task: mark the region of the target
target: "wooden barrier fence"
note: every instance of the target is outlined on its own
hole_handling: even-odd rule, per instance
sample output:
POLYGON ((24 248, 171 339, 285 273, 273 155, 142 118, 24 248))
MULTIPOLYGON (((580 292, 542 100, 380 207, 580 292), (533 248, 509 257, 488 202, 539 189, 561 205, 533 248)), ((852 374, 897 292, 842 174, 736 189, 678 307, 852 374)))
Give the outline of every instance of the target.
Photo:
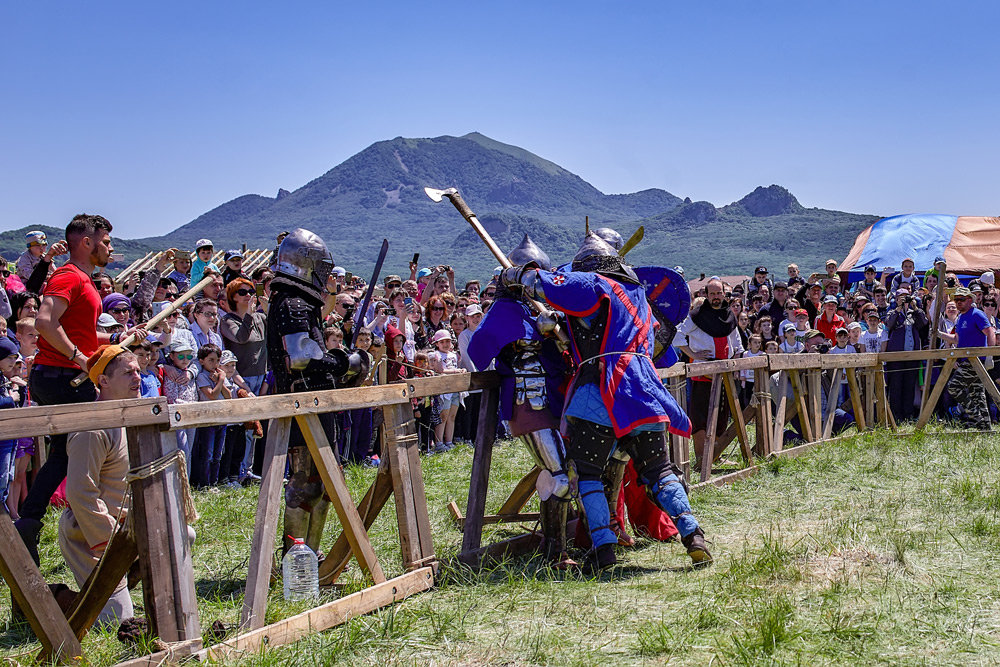
MULTIPOLYGON (((0 571, 43 646, 41 658, 67 661, 82 654, 80 642, 117 583, 138 556, 146 611, 155 634, 171 648, 170 652, 139 659, 144 664, 191 655, 212 659, 291 642, 433 587, 437 565, 427 508, 411 399, 451 392, 482 390, 479 424, 465 517, 450 503, 463 534, 460 560, 474 566, 486 558, 537 546, 535 532, 484 548, 481 544, 484 525, 512 522, 535 522, 538 514, 522 512, 534 493, 536 468, 525 474, 496 515, 486 515, 486 500, 499 403, 499 377, 491 372, 412 379, 407 383, 169 406, 163 398, 24 408, 3 416, 3 438, 19 438, 115 427, 127 428, 132 469, 169 460, 177 449, 173 430, 270 419, 239 635, 214 646, 202 648, 191 552, 182 504, 182 479, 176 465, 132 481, 134 533, 119 531, 113 537, 107 553, 67 616, 62 614, 7 515, 0 516, 0 537, 8 546, 0 552, 0 571), (353 556, 372 583, 364 590, 265 627, 264 623, 291 420, 300 427, 343 529, 319 569, 322 584, 334 584, 353 556), (361 408, 381 408, 384 418, 382 459, 375 480, 360 502, 354 502, 317 415, 361 408), (404 574, 387 579, 367 533, 391 495, 394 499, 404 574)), ((944 362, 916 425, 919 430, 927 423, 957 360, 966 359, 985 382, 991 399, 1000 405, 1000 394, 977 357, 1000 355, 1000 347, 875 354, 821 355, 778 355, 677 365, 659 372, 669 391, 685 406, 687 380, 706 378, 712 383, 705 451, 720 453, 736 440, 746 468, 712 479, 712 456, 703 456, 698 487, 721 484, 752 474, 755 456, 796 455, 802 448, 782 452, 784 425, 796 418, 808 444, 830 439, 834 426, 832 409, 824 420, 821 409, 823 372, 835 392, 846 378, 848 401, 860 430, 896 426, 886 398, 883 364, 889 361, 936 360, 944 362), (743 409, 736 394, 741 370, 754 373, 756 399, 743 409), (733 419, 723 432, 717 434, 716 421, 724 399, 733 419)), ((691 481, 690 439, 670 435, 670 454, 691 481)))

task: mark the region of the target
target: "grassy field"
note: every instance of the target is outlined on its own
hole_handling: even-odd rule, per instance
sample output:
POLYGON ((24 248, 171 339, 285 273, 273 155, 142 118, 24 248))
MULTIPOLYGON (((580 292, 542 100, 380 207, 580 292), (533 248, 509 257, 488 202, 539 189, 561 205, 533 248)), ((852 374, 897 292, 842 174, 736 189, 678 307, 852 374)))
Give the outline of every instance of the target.
MULTIPOLYGON (((243 665, 502 664, 506 665, 854 663, 933 664, 992 664, 1000 662, 1000 449, 995 436, 945 437, 877 432, 835 444, 821 445, 800 458, 771 461, 753 478, 694 496, 694 507, 713 546, 716 561, 712 568, 693 572, 680 545, 640 541, 638 549, 621 555, 618 567, 595 578, 562 576, 536 559, 513 561, 475 573, 452 562, 461 540, 444 507, 451 498, 464 505, 472 453, 468 447, 422 460, 436 548, 443 562, 437 589, 298 643, 241 659, 243 665)), ((204 629, 217 619, 232 625, 238 618, 255 508, 254 490, 198 493, 199 521, 195 567, 204 629)), ((530 463, 522 448, 505 444, 495 452, 489 509, 495 509, 530 463)), ((392 501, 371 532, 384 566, 391 575, 401 571, 392 501)), ((83 643, 92 664, 108 664, 134 655, 109 632, 96 632, 83 643)), ((27 627, 6 625, 0 637, 3 655, 24 662, 38 647, 27 627)), ((71 581, 55 545, 52 514, 43 538, 43 572, 49 581, 71 581)), ((280 587, 272 591, 269 622, 303 609, 282 602, 280 587)), ((347 475, 357 498, 375 471, 351 468, 347 475)), ((359 588, 358 569, 352 564, 348 591, 359 588)), ((6 595, 1 617, 10 618, 6 595)), ((487 540, 510 534, 496 529, 487 540)), ((335 518, 327 537, 335 536, 335 518)))

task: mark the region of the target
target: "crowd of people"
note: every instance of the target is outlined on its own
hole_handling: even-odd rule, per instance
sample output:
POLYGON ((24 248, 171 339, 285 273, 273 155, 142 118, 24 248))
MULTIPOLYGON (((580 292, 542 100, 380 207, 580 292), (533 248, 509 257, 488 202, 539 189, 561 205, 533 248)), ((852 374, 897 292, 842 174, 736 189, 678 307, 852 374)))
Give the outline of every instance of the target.
MULTIPOLYGON (((49 244, 45 234, 36 230, 25 235, 26 250, 13 265, 0 269, 0 408, 89 402, 97 399, 164 396, 170 405, 266 395, 275 389, 274 371, 267 362, 268 316, 274 272, 267 265, 246 274, 240 250, 226 249, 219 262, 211 239, 200 239, 193 248, 165 250, 150 268, 121 282, 104 271, 112 255, 111 224, 101 216, 79 215, 68 225, 64 240, 49 244), (208 279, 199 293, 181 302, 181 295, 208 279), (91 381, 74 381, 83 372, 91 381)), ((909 258, 899 268, 866 266, 861 280, 845 285, 834 259, 827 262, 824 271, 805 277, 794 263, 787 266, 787 278, 774 279, 765 266, 758 266, 749 280, 732 285, 714 277, 693 293, 693 304, 672 342, 682 360, 693 362, 770 354, 817 352, 831 354, 921 350, 931 345, 969 347, 995 344, 998 293, 992 271, 963 285, 955 274, 917 273, 909 258), (943 299, 937 298, 939 280, 944 280, 943 299)), ((347 267, 334 266, 325 285, 322 337, 327 350, 345 349, 368 356, 366 384, 402 382, 413 378, 480 371, 470 358, 469 343, 503 286, 499 267, 492 276, 458 282, 451 266, 409 264, 408 273, 387 275, 374 286, 367 310, 360 312, 369 286, 347 267)), ((64 497, 76 515, 104 516, 94 529, 73 534, 98 552, 114 524, 94 491, 95 464, 70 467, 72 437, 50 436, 46 462, 28 484, 29 470, 39 439, 0 440, 0 497, 31 550, 50 499, 64 497)), ((267 423, 253 422, 175 431, 178 448, 185 453, 191 486, 217 490, 259 481, 267 423)), ((457 392, 413 401, 422 451, 433 455, 473 441, 478 428, 479 395, 457 392)), ((323 424, 342 464, 379 465, 379 411, 360 409, 337 414, 323 424)), ((991 416, 983 385, 967 361, 958 363, 939 407, 940 414, 979 429, 990 429, 991 416)), ((896 421, 914 418, 920 403, 922 363, 902 360, 886 364, 887 393, 896 421)), ((697 456, 703 457, 710 385, 697 379, 688 387, 691 430, 697 456)), ((851 422, 838 387, 827 387, 822 408, 837 410, 839 427, 851 422)), ((752 372, 741 379, 741 396, 745 406, 754 396, 752 372)), ((116 456, 117 443, 101 441, 107 456, 116 456)), ((719 415, 721 428, 729 417, 724 408, 719 415)))

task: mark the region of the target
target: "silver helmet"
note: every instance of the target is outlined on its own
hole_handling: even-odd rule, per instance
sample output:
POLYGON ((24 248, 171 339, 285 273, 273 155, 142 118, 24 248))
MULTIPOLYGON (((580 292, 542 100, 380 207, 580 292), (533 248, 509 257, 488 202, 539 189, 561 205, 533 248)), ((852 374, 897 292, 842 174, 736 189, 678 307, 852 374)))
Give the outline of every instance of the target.
POLYGON ((516 266, 522 266, 531 263, 544 270, 551 270, 551 261, 547 254, 536 244, 532 240, 526 232, 520 244, 509 253, 508 258, 511 263, 516 266))
POLYGON ((617 251, 620 251, 624 245, 624 239, 616 230, 606 227, 596 229, 594 233, 610 245, 617 251))
POLYGON ((615 248, 598 235, 593 232, 586 236, 571 264, 571 271, 593 272, 603 274, 616 279, 636 283, 640 282, 634 272, 622 259, 615 248))
POLYGON ((333 258, 322 238, 308 230, 296 228, 283 239, 277 250, 275 272, 297 280, 323 291, 334 266, 333 258))

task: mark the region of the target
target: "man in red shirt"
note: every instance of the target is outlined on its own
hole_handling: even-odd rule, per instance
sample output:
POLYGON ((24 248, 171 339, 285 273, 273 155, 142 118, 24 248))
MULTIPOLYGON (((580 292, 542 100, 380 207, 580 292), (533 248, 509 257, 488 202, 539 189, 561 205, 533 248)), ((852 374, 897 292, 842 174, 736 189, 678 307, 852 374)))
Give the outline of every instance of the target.
MULTIPOLYGON (((29 378, 29 386, 33 400, 42 405, 89 402, 96 399, 96 387, 87 380, 75 388, 71 381, 82 372, 87 373, 87 360, 103 343, 117 343, 123 334, 98 333, 96 323, 102 309, 101 298, 91 279, 94 269, 104 267, 109 263, 112 250, 110 234, 113 226, 104 218, 97 215, 79 214, 67 226, 65 234, 70 256, 69 261, 53 273, 45 286, 35 324, 39 335, 38 350, 29 378)), ((38 473, 21 508, 21 517, 15 524, 37 565, 37 545, 43 518, 51 496, 66 476, 68 458, 66 451, 67 434, 51 436, 49 457, 38 473)))
POLYGON ((822 310, 816 319, 814 326, 818 330, 824 335, 831 344, 836 344, 836 330, 842 327, 847 327, 844 319, 837 314, 837 308, 839 304, 837 297, 830 295, 824 298, 822 304, 822 310))

